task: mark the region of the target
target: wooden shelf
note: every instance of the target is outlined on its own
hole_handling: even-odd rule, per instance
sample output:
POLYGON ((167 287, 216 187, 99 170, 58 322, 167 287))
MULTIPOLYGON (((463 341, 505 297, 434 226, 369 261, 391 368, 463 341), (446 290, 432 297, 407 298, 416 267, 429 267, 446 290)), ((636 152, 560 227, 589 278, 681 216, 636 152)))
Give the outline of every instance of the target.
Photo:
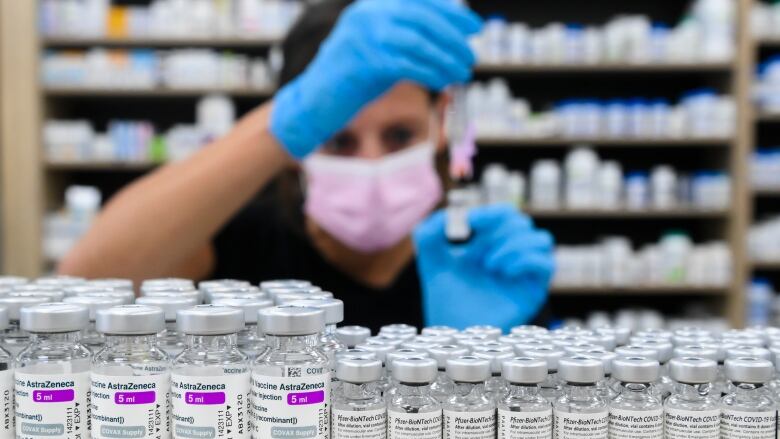
POLYGON ((475 68, 475 74, 526 74, 545 73, 568 74, 605 73, 616 73, 639 74, 643 73, 662 74, 730 73, 735 69, 735 64, 731 62, 711 63, 706 64, 690 63, 667 63, 645 64, 618 63, 582 64, 539 64, 517 63, 486 63, 478 64, 475 68))
POLYGON ((752 188, 751 190, 754 196, 759 197, 780 197, 780 188, 752 188))
POLYGON ((542 219, 690 219, 726 219, 728 215, 728 210, 712 210, 689 208, 678 208, 666 210, 630 210, 626 209, 612 210, 590 209, 568 209, 558 210, 536 209, 526 209, 523 211, 532 217, 542 219))
POLYGON ((564 296, 619 296, 628 297, 625 295, 660 296, 681 296, 685 295, 692 296, 724 296, 728 294, 729 288, 725 286, 721 287, 703 287, 683 285, 676 286, 672 285, 644 286, 615 287, 611 286, 559 286, 553 285, 550 290, 551 295, 564 296))
POLYGON ((767 48, 780 48, 780 37, 770 37, 768 38, 754 38, 754 42, 758 47, 767 48))
POLYGON ((757 122, 768 123, 773 123, 780 122, 780 112, 768 112, 759 110, 755 112, 755 118, 757 122))
POLYGON ((749 263, 750 268, 753 270, 765 270, 780 271, 780 259, 776 260, 751 260, 749 263))
POLYGON ((92 171, 147 171, 161 165, 160 163, 144 161, 74 161, 48 160, 44 163, 47 169, 53 171, 83 171, 87 172, 92 171))
POLYGON ((729 138, 688 138, 684 139, 666 138, 626 138, 622 139, 610 138, 563 138, 559 137, 547 138, 533 138, 513 136, 482 136, 477 139, 477 143, 481 146, 490 147, 526 147, 530 146, 543 147, 569 147, 574 144, 587 144, 600 147, 646 147, 650 148, 661 147, 729 147, 735 139, 729 138))
POLYGON ((154 37, 100 38, 56 37, 46 37, 41 40, 42 47, 55 48, 80 47, 87 48, 95 46, 118 47, 193 47, 236 48, 266 47, 281 42, 283 38, 274 36, 258 36, 245 38, 231 37, 180 37, 154 37))
POLYGON ((274 92, 273 88, 258 89, 252 88, 184 88, 180 89, 162 88, 137 89, 117 88, 57 87, 44 87, 44 94, 49 97, 84 97, 107 98, 123 97, 130 98, 178 97, 195 97, 212 93, 221 93, 230 95, 236 97, 254 97, 263 98, 272 96, 274 92))

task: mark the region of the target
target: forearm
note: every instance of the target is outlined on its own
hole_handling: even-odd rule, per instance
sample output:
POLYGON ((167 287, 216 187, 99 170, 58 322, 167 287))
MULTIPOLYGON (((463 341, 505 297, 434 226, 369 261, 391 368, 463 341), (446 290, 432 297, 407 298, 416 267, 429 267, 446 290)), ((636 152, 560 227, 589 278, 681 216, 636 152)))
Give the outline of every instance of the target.
POLYGON ((228 135, 212 143, 190 158, 182 162, 168 165, 130 185, 111 200, 97 218, 88 233, 59 265, 59 272, 90 277, 109 276, 122 276, 137 280, 169 274, 206 246, 221 227, 261 188, 286 164, 289 158, 268 130, 269 105, 264 105, 245 116, 228 135))

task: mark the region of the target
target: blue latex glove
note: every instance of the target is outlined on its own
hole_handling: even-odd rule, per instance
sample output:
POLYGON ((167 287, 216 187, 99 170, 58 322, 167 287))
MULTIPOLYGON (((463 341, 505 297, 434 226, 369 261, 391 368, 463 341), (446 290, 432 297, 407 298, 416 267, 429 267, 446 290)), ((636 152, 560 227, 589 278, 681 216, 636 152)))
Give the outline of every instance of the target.
POLYGON ((481 21, 476 14, 450 0, 360 0, 345 9, 331 34, 323 43, 314 59, 303 73, 280 90, 275 97, 270 122, 271 132, 293 157, 302 158, 342 129, 363 107, 387 91, 399 81, 408 80, 437 91, 450 84, 469 80, 475 58, 468 44, 467 37, 481 29, 481 21))
POLYGON ((488 324, 500 327, 507 333, 512 326, 527 323, 538 313, 546 300, 548 287, 554 268, 552 236, 546 231, 534 228, 531 220, 509 205, 495 205, 471 209, 469 217, 473 235, 467 243, 456 245, 449 243, 445 235, 446 212, 438 211, 414 230, 413 238, 417 252, 418 269, 422 284, 425 325, 444 325, 461 328, 471 325, 488 324))

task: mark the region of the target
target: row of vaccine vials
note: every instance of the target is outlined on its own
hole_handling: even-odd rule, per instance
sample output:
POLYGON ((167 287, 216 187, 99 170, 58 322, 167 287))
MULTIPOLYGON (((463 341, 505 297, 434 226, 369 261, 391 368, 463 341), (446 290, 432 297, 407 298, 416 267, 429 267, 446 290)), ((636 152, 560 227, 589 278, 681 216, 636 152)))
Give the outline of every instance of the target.
POLYGON ((518 326, 506 335, 497 327, 473 326, 461 331, 446 327, 417 328, 402 324, 384 326, 375 337, 366 327, 335 327, 343 318, 343 303, 304 281, 270 281, 256 288, 239 281, 204 281, 196 291, 186 280, 149 280, 140 287, 144 295, 134 304, 93 305, 101 299, 110 301, 133 292, 116 280, 81 282, 52 277, 32 284, 11 286, 7 277, 0 280, 0 325, 5 324, 4 346, 18 349, 24 338, 26 344, 14 357, 4 352, 0 394, 5 396, 0 436, 25 438, 36 436, 114 438, 393 438, 435 439, 510 438, 775 438, 777 392, 780 387, 772 363, 780 351, 780 328, 759 328, 715 334, 695 328, 630 332, 620 328, 585 329, 570 327, 551 331, 535 326, 518 326), (244 352, 239 345, 240 334, 253 331, 257 350, 244 352), (183 350, 172 357, 173 339, 184 340, 183 350), (103 337, 87 346, 93 331, 103 337), (87 327, 93 313, 94 329, 87 327))

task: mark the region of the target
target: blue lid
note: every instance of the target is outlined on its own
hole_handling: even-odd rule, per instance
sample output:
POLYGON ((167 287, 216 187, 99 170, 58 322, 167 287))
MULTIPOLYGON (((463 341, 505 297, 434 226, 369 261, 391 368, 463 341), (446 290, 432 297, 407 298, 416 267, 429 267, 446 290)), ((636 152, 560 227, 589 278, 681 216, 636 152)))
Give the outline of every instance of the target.
POLYGON ((631 179, 640 179, 647 180, 648 178, 648 173, 645 171, 629 171, 626 175, 626 180, 631 179))
POLYGON ((772 288, 771 287, 771 283, 767 278, 761 277, 755 277, 751 279, 751 284, 755 286, 764 286, 772 288))
POLYGON ((506 16, 500 13, 491 13, 486 16, 486 21, 494 21, 507 22, 506 16))
POLYGON ((694 89, 683 93, 681 99, 692 98, 690 97, 709 96, 714 96, 718 94, 715 89, 707 87, 703 87, 701 88, 694 89))

